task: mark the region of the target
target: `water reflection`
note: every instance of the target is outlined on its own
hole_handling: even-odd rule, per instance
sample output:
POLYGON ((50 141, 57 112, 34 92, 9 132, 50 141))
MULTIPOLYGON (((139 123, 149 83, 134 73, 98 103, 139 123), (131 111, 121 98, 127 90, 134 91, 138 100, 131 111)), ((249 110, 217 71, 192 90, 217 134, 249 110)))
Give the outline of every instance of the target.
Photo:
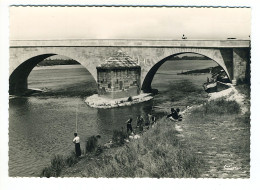
POLYGON ((111 136, 113 132, 113 130, 122 130, 120 129, 126 130, 126 123, 125 123, 131 116, 133 119, 133 126, 137 125, 136 124, 136 119, 138 115, 142 115, 144 118, 150 110, 152 101, 148 101, 143 103, 130 106, 116 108, 108 109, 97 109, 97 117, 96 115, 97 121, 97 125, 99 129, 99 134, 103 135, 105 140, 110 140, 107 138, 111 138, 111 136))

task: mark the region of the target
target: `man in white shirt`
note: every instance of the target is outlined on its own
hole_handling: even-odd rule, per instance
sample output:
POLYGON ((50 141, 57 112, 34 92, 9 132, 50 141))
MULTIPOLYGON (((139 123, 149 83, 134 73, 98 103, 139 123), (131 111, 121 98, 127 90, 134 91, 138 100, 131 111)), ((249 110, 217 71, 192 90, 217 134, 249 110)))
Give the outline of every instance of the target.
POLYGON ((81 155, 80 143, 80 139, 77 135, 77 133, 74 133, 75 138, 73 140, 74 145, 75 143, 75 147, 76 157, 82 156, 81 155))

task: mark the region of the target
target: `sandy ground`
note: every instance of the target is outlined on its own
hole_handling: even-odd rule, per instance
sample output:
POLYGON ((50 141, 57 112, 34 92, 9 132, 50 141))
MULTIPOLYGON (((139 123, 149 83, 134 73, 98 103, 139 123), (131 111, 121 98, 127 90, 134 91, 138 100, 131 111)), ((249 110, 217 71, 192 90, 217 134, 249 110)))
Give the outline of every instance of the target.
POLYGON ((127 98, 113 99, 112 99, 101 97, 96 94, 93 95, 86 98, 85 102, 91 107, 98 108, 111 108, 116 107, 127 106, 138 103, 150 100, 153 98, 150 93, 144 93, 137 96, 135 96, 131 97, 134 99, 132 101, 128 101, 128 96, 127 98))

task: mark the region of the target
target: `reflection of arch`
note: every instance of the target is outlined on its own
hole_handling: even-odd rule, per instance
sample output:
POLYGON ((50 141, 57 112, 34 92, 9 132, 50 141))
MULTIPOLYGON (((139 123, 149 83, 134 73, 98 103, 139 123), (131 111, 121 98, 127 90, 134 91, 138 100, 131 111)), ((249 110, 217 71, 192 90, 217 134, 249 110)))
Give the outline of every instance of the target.
MULTIPOLYGON (((42 61, 47 58, 59 54, 42 54, 30 58, 23 62, 16 68, 13 71, 10 75, 9 80, 9 94, 20 94, 24 92, 28 89, 28 85, 27 80, 30 73, 36 65, 42 61)), ((81 62, 76 61, 79 63, 81 62)))
POLYGON ((144 77, 142 85, 142 90, 146 92, 151 90, 151 84, 155 74, 162 64, 171 57, 182 54, 187 53, 192 53, 201 55, 211 59, 224 69, 224 70, 227 74, 229 78, 230 79, 231 79, 230 75, 222 57, 220 51, 210 51, 206 50, 205 52, 201 51, 201 49, 186 48, 186 50, 188 49, 191 51, 183 51, 180 49, 177 50, 180 52, 175 52, 171 54, 166 55, 166 57, 164 53, 164 58, 160 59, 159 61, 155 62, 155 64, 151 66, 145 76, 142 77, 144 77), (198 50, 200 51, 197 51, 198 50))

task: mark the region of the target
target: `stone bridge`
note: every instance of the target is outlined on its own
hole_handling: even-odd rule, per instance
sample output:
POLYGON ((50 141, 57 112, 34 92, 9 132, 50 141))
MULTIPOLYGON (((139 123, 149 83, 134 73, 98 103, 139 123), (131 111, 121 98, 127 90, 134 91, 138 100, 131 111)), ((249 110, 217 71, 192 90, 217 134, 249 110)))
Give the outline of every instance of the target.
POLYGON ((141 67, 141 86, 142 90, 148 91, 151 89, 151 85, 154 75, 162 64, 171 56, 187 53, 193 53, 205 56, 213 60, 224 69, 232 83, 236 84, 238 80, 246 80, 250 78, 250 40, 234 40, 46 40, 11 40, 9 51, 10 55, 9 68, 9 93, 14 94, 23 92, 27 90, 27 78, 34 67, 41 61, 53 55, 62 55, 70 58, 78 62, 82 65, 92 74, 93 78, 97 81, 97 75, 96 66, 102 63, 116 51, 121 50, 125 52, 134 59, 136 59, 141 67))

